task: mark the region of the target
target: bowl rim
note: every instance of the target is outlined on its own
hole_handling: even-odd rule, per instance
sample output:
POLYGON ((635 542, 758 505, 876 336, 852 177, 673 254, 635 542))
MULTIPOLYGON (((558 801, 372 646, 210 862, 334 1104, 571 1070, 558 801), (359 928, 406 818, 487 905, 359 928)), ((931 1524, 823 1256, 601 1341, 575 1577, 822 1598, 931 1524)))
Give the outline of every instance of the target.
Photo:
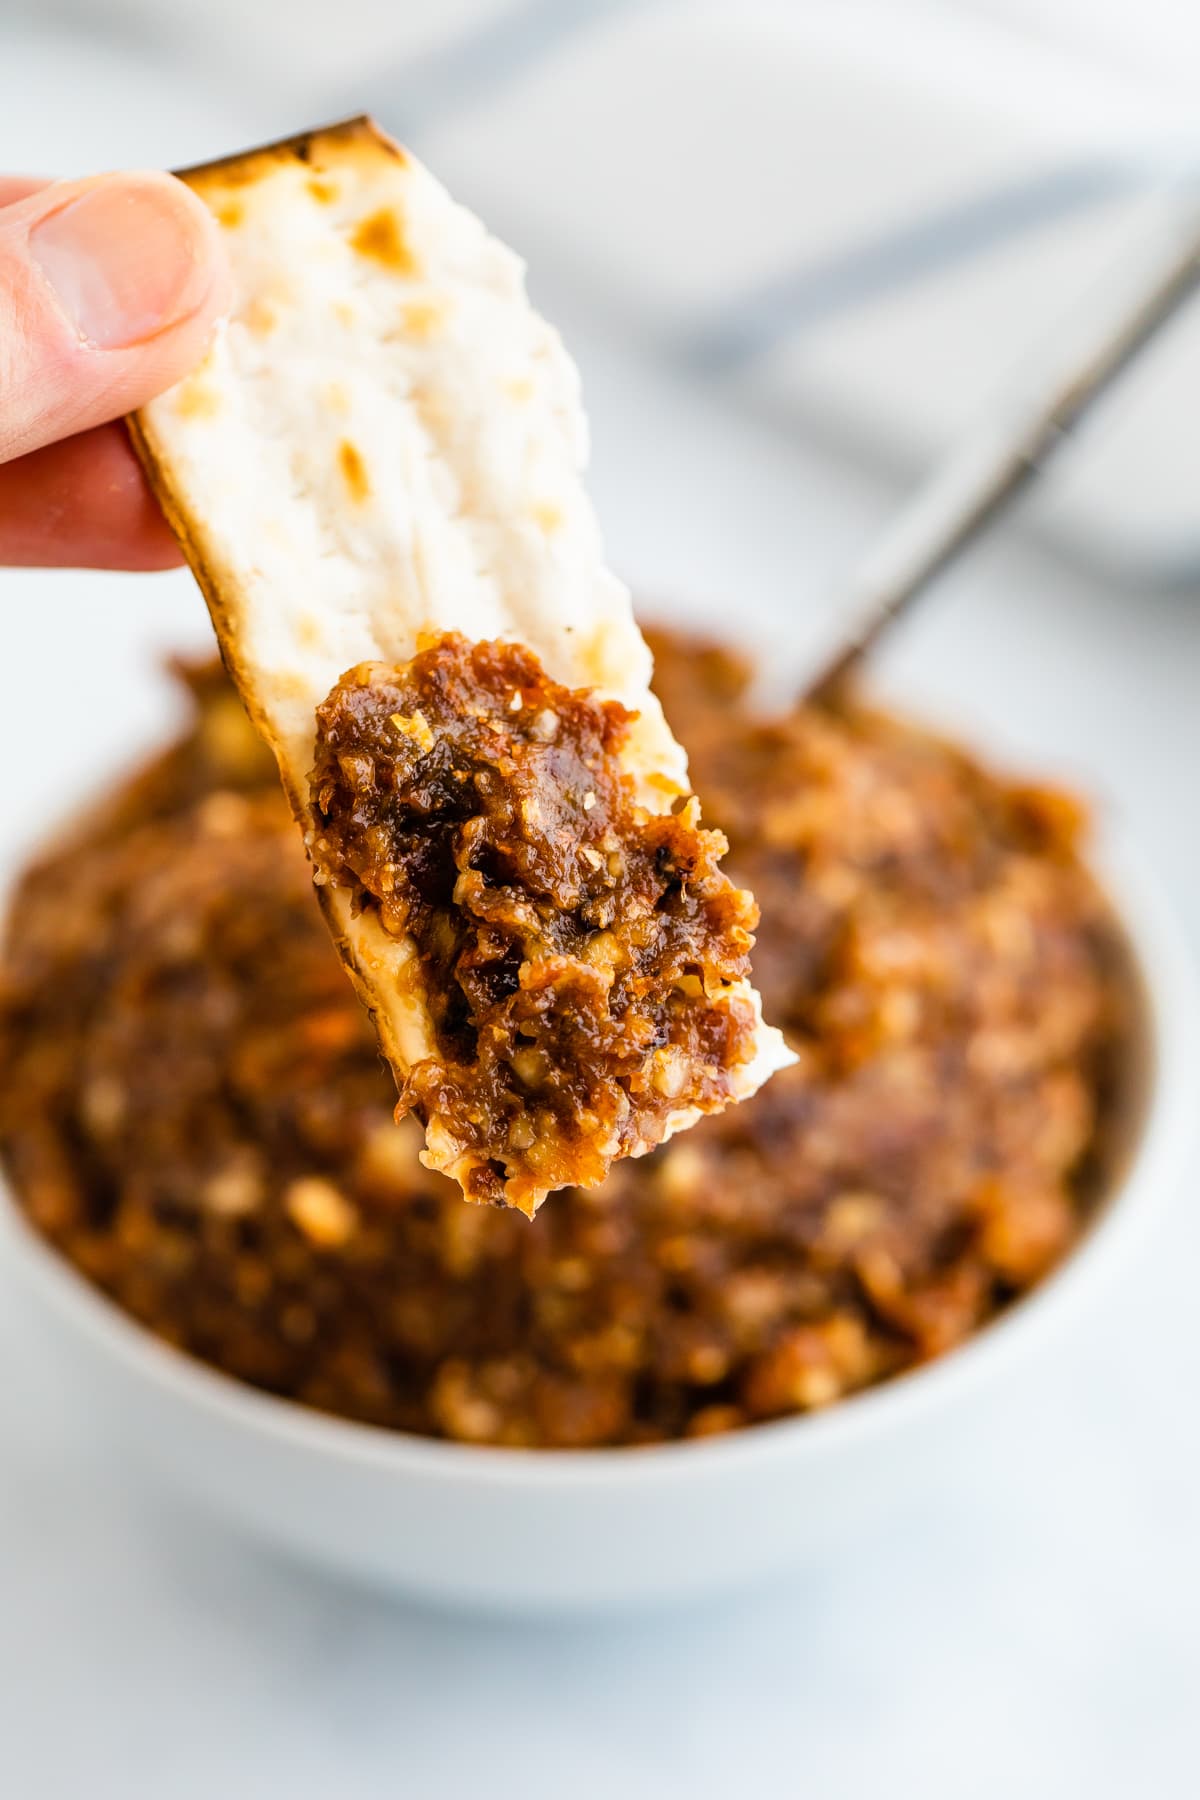
POLYGON ((726 1434, 637 1446, 554 1450, 466 1444, 334 1416, 253 1387, 159 1338, 78 1273, 29 1223, 0 1174, 0 1244, 58 1314, 135 1377, 243 1433, 268 1437, 283 1449, 324 1457, 390 1477, 566 1491, 601 1484, 607 1489, 694 1481, 778 1459, 815 1458, 896 1432, 1043 1338, 1117 1265, 1135 1237, 1169 1196, 1195 1135, 1196 1114, 1189 1079, 1200 1045, 1198 976, 1190 944, 1173 907, 1124 830, 1110 818, 1098 830, 1087 859, 1122 924, 1143 997, 1150 1063, 1136 1133, 1123 1168, 1079 1243, 1044 1280, 953 1350, 821 1410, 758 1423, 726 1434))

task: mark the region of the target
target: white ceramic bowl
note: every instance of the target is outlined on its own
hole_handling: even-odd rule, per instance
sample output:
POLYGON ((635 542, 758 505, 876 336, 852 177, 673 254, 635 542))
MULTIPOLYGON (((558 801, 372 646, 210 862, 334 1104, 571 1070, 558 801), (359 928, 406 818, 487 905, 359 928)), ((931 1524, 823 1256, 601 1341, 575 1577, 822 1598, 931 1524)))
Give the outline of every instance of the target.
POLYGON ((341 1422, 256 1392, 164 1346, 93 1290, 32 1233, 7 1196, 0 1204, 2 1238, 44 1337, 89 1416, 117 1448, 188 1496, 269 1544, 362 1579, 459 1605, 534 1612, 619 1607, 703 1594, 821 1555, 912 1495, 930 1491, 977 1434, 1035 1398, 1037 1355, 1082 1302, 1097 1299, 1139 1229, 1175 1181, 1190 1141, 1194 1104, 1196 991, 1190 954, 1170 910, 1127 853, 1099 858, 1102 875, 1126 925, 1146 998, 1145 1092, 1124 1168, 1080 1246, 1039 1289, 942 1361, 819 1413, 708 1440, 629 1451, 523 1452, 459 1446, 341 1422))

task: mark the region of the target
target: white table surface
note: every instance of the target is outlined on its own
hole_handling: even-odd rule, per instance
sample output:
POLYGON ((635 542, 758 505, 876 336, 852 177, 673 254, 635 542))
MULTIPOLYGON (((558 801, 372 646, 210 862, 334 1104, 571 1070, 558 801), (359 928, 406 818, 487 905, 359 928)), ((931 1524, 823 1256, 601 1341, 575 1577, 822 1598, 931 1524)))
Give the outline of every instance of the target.
MULTIPOLYGON (((1117 1321, 1086 1320, 1047 1366, 1020 1458, 984 1452, 948 1488, 860 1544, 853 1555, 722 1606, 604 1625, 541 1626, 438 1616, 283 1565, 156 1500, 88 1438, 72 1394, 51 1389, 0 1287, 0 1792, 17 1800, 273 1800, 494 1797, 498 1800, 702 1800, 715 1795, 1056 1800, 1188 1800, 1200 1790, 1200 1336, 1196 1331, 1200 1217, 1191 1191, 1180 1195, 1125 1278, 1117 1321)), ((1192 786, 1200 760, 1200 601, 1104 590, 1045 561, 1008 533, 946 582, 888 659, 886 686, 1010 759, 1077 777, 1128 818, 1196 937, 1200 937, 1200 861, 1192 786)), ((616 559, 644 593, 687 598, 700 615, 748 638, 800 644, 835 573, 883 515, 889 497, 825 455, 725 415, 609 347, 585 317, 541 286, 583 359, 596 429, 596 492, 616 559)), ((204 641, 207 623, 187 578, 0 575, 0 719, 23 792, 0 795, 1 843, 29 835, 79 784, 161 730, 168 704, 151 671, 156 648, 204 641), (64 718, 52 741, 42 740, 33 676, 52 671, 64 718)))

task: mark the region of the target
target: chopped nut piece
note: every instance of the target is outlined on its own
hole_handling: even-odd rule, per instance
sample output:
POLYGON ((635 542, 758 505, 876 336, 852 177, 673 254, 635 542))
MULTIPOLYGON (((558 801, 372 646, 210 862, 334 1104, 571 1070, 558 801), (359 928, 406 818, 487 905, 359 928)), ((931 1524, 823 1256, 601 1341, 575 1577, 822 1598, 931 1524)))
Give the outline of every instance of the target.
POLYGON ((266 1189, 258 1159, 253 1153, 234 1156, 224 1167, 206 1181, 202 1190, 203 1203, 211 1212, 227 1218, 243 1217, 255 1211, 265 1199, 266 1189))
POLYGON ((284 1203, 289 1216, 306 1237, 320 1248, 341 1248, 352 1235, 358 1223, 357 1210, 333 1183, 319 1177, 306 1177, 291 1183, 284 1196, 284 1203))
POLYGON ((432 750, 435 741, 434 734, 422 712, 417 710, 410 714, 392 713, 389 717, 389 722, 398 733, 413 740, 424 754, 432 750))
POLYGON ((121 1084, 111 1078, 101 1075, 90 1081, 83 1090, 81 1098, 83 1118, 89 1130, 101 1137, 113 1134, 125 1120, 127 1104, 125 1091, 121 1084))

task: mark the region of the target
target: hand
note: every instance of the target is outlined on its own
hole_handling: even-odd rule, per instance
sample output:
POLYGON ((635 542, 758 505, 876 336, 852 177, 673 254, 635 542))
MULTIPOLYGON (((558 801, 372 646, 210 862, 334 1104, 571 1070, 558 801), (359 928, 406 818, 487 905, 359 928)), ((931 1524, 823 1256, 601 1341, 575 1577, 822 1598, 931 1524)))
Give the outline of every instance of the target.
POLYGON ((230 298, 230 280, 218 232, 207 210, 183 184, 164 174, 137 173, 50 184, 0 176, 0 565, 161 569, 180 562, 178 550, 146 485, 121 424, 112 422, 179 380, 198 362, 230 298))

